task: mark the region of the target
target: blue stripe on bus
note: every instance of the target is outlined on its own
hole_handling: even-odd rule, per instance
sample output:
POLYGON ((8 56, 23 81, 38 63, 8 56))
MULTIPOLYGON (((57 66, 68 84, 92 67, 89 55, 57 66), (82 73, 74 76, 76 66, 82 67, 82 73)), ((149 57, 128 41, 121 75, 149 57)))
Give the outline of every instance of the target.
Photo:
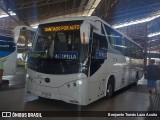
POLYGON ((0 58, 6 57, 7 56, 13 53, 13 52, 0 51, 0 58))

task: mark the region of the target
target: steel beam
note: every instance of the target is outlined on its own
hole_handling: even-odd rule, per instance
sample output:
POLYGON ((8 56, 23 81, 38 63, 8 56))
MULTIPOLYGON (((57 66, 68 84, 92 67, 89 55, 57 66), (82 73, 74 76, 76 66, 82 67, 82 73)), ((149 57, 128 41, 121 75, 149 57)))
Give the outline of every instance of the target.
POLYGON ((18 4, 17 5, 16 3, 17 8, 12 10, 17 10, 15 11, 20 10, 21 10, 34 7, 46 6, 47 5, 55 4, 67 1, 65 0, 59 0, 55 2, 48 2, 50 1, 43 3, 40 1, 29 2, 21 4, 19 4, 20 5, 22 6, 18 7, 18 4), (32 5, 31 6, 31 4, 32 4, 32 5))
POLYGON ((0 9, 1 9, 8 15, 10 15, 8 16, 16 22, 19 23, 19 21, 17 20, 7 12, 9 11, 5 9, 2 5, 1 3, 0 5, 0 9))
MULTIPOLYGON (((2 0, 3 2, 7 7, 8 8, 15 13, 16 13, 17 17, 26 25, 29 26, 28 22, 24 20, 26 19, 22 18, 24 17, 18 14, 20 13, 15 12, 15 10, 13 10, 13 6, 10 5, 10 7, 7 3, 9 2, 2 0), (24 23, 24 21, 25 21, 25 22, 24 23)), ((12 2, 13 2, 13 1, 12 0, 12 2)))

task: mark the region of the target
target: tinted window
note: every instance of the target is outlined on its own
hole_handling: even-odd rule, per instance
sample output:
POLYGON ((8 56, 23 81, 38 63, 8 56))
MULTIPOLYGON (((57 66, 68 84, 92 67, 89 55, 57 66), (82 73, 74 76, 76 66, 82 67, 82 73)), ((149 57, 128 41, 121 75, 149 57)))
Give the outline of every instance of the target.
POLYGON ((97 49, 102 50, 107 50, 108 46, 106 36, 103 36, 96 33, 94 33, 93 36, 93 41, 92 48, 92 52, 95 56, 95 53, 97 49))
POLYGON ((124 37, 119 33, 112 29, 106 25, 105 24, 105 29, 107 33, 109 41, 112 47, 113 48, 119 51, 126 56, 137 58, 143 58, 143 49, 138 46, 134 43, 129 40, 125 37, 124 37))

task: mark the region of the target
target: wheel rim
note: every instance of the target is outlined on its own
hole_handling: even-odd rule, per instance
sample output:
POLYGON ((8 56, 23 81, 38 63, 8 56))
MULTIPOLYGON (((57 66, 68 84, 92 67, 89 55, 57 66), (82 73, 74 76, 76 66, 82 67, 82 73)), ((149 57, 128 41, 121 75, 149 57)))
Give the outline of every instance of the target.
POLYGON ((108 90, 107 90, 109 98, 111 96, 112 96, 113 89, 111 84, 108 85, 108 90))

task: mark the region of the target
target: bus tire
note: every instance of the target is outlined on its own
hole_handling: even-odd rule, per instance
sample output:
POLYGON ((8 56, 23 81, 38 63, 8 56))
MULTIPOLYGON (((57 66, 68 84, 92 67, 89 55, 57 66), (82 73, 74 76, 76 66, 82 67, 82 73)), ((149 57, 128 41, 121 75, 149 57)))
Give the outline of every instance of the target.
POLYGON ((114 93, 114 80, 113 79, 109 79, 107 86, 106 95, 106 97, 107 99, 112 97, 114 93))
POLYGON ((38 97, 39 100, 43 100, 46 99, 46 98, 39 96, 38 97))
POLYGON ((139 79, 139 72, 137 70, 136 75, 136 81, 140 80, 139 79))
POLYGON ((138 85, 139 75, 138 70, 136 73, 136 78, 135 76, 136 81, 134 82, 132 86, 133 86, 133 87, 138 85))

